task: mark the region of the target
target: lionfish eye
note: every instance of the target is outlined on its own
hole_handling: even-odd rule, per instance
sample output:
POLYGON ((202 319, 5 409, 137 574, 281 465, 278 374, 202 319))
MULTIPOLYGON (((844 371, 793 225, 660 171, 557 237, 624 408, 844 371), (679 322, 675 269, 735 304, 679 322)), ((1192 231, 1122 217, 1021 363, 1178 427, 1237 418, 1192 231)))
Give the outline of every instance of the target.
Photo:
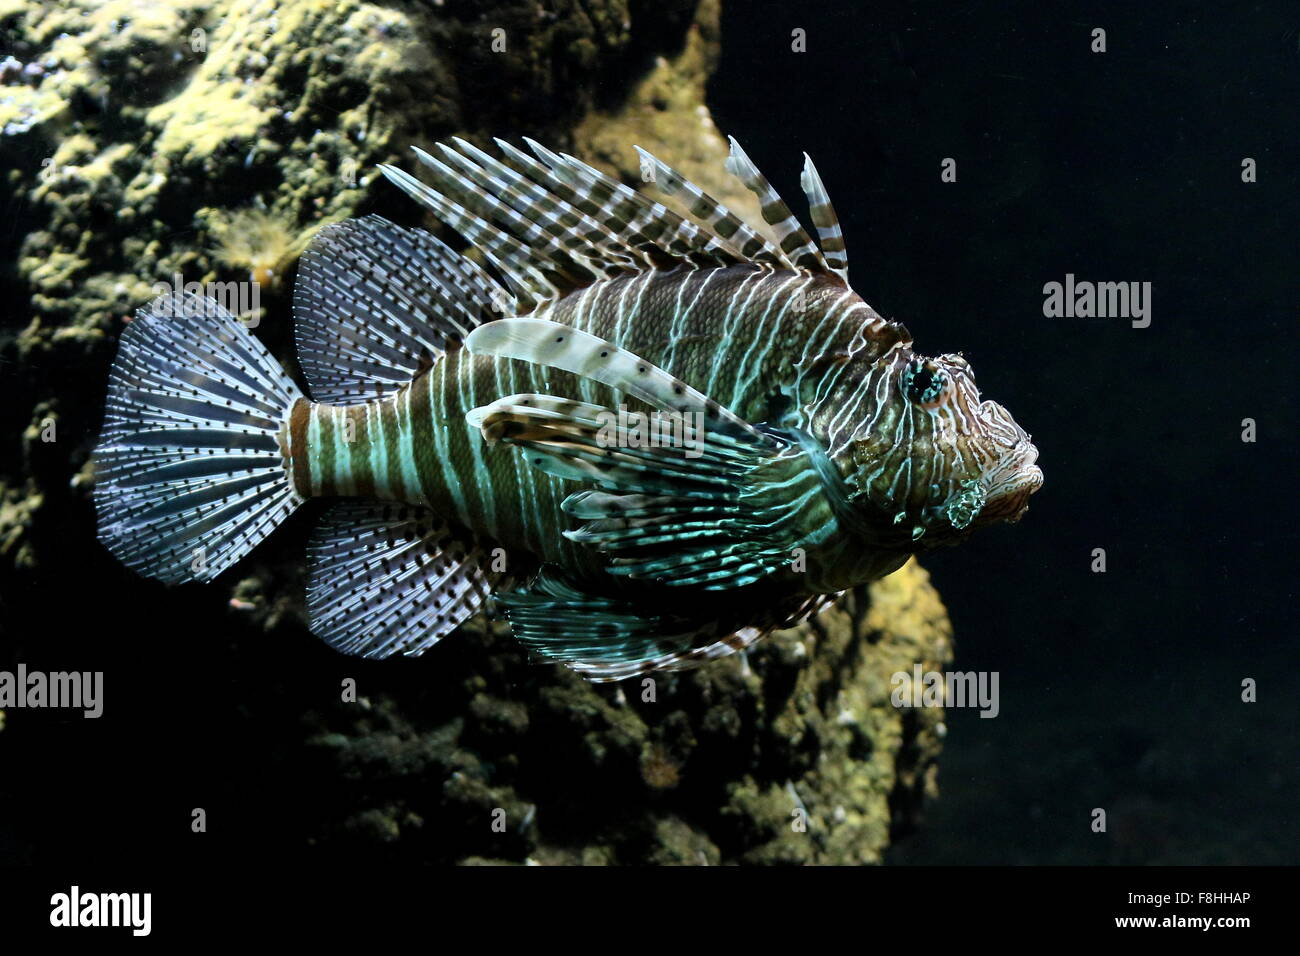
POLYGON ((904 373, 902 384, 904 392, 910 401, 920 405, 930 405, 938 401, 947 385, 948 380, 944 371, 931 361, 918 360, 912 362, 904 373))

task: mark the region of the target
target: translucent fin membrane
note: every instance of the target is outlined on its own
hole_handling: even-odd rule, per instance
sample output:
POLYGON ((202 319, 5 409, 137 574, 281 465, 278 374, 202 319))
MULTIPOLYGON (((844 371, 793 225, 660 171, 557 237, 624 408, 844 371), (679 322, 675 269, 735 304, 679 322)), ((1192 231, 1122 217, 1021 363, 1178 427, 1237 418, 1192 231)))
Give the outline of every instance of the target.
POLYGON ((329 225, 316 236, 300 262, 294 302, 295 333, 300 361, 315 400, 337 404, 355 404, 379 398, 407 383, 450 348, 457 348, 475 326, 514 311, 514 299, 475 264, 423 230, 401 228, 376 215, 329 225))
POLYGON ((381 502, 348 502, 337 503, 321 522, 308 549, 310 576, 306 599, 312 631, 340 652, 381 659, 397 653, 419 656, 479 610, 499 576, 486 572, 487 558, 474 541, 461 542, 447 525, 426 509, 381 502))
POLYGON ((243 324, 213 300, 187 295, 162 297, 141 311, 122 335, 110 377, 104 428, 94 456, 96 479, 94 495, 101 541, 122 562, 141 574, 169 583, 210 579, 245 555, 302 501, 291 485, 278 435, 300 392, 243 324))

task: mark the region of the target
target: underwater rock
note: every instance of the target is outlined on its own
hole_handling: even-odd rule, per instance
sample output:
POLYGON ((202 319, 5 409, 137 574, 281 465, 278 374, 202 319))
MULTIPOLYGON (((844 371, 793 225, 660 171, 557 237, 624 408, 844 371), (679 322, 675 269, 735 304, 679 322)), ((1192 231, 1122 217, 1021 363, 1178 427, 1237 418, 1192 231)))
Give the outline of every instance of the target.
MULTIPOLYGON (((297 255, 321 225, 370 211, 409 221, 409 204, 373 172, 379 161, 409 165, 408 147, 447 137, 533 134, 637 183, 635 143, 649 148, 753 221, 753 196, 721 174, 727 149, 704 104, 704 83, 716 59, 718 3, 583 0, 543 9, 526 3, 369 3, 362 0, 73 0, 57 6, 0 0, 0 160, 11 212, 0 289, 8 305, 0 336, 0 603, 11 620, 34 619, 33 607, 59 607, 61 581, 76 580, 85 607, 148 606, 180 618, 187 596, 109 570, 95 538, 88 462, 116 337, 159 282, 258 280, 261 290, 260 338, 281 357, 289 354, 292 275, 297 255)), ((288 843, 392 859, 472 863, 854 863, 878 861, 891 836, 913 825, 923 796, 933 791, 943 711, 895 709, 888 700, 893 672, 943 668, 951 655, 950 625, 940 599, 915 561, 799 628, 776 633, 752 653, 690 672, 599 688, 556 666, 534 666, 497 626, 476 621, 419 661, 365 664, 320 649, 301 623, 301 543, 276 541, 304 533, 285 528, 244 571, 215 583, 227 616, 186 629, 246 674, 230 725, 263 750, 246 772, 295 808, 282 836, 288 843), (356 674, 358 699, 321 704, 320 687, 356 674)), ((227 802, 253 800, 233 778, 227 802)))
POLYGON ((407 861, 641 864, 853 864, 878 862, 892 835, 911 827, 923 797, 934 793, 943 711, 892 707, 890 677, 920 661, 925 669, 941 669, 951 658, 951 636, 945 609, 920 565, 910 561, 901 571, 856 592, 806 626, 778 632, 750 652, 687 673, 650 675, 615 685, 593 685, 558 666, 529 664, 519 646, 494 627, 468 627, 414 665, 426 671, 417 691, 398 692, 375 674, 358 682, 384 691, 308 714, 305 754, 289 775, 303 782, 304 826, 313 845, 407 861))

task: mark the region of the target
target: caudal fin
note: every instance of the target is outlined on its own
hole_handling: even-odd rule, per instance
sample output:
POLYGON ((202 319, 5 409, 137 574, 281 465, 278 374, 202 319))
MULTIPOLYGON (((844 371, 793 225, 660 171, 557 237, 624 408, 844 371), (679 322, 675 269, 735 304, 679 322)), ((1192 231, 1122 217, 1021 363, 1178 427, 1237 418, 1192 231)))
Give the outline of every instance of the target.
POLYGON ((192 295, 169 295, 142 309, 121 336, 107 394, 105 424, 94 456, 96 479, 94 494, 100 540, 119 560, 139 573, 169 583, 209 580, 247 554, 300 504, 282 448, 282 431, 301 392, 266 350, 237 318, 214 300, 192 295))

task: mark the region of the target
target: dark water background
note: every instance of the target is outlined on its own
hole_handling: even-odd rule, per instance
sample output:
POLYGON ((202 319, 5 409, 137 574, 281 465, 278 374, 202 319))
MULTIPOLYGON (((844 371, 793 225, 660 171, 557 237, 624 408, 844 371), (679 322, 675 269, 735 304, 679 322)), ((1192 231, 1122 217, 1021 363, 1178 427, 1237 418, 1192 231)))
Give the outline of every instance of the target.
POLYGON ((1249 4, 915 4, 823 5, 815 12, 766 2, 726 5, 722 62, 709 91, 718 128, 737 137, 783 192, 797 194, 802 150, 812 154, 845 228, 852 284, 882 314, 905 321, 923 352, 965 351, 985 395, 1005 405, 1034 437, 1047 481, 1021 525, 989 532, 926 561, 956 627, 957 669, 999 671, 1002 708, 997 720, 951 711, 937 801, 922 832, 892 852, 895 862, 1300 863, 1300 731, 1296 627, 1296 324, 1300 314, 1300 8, 1249 4), (1152 325, 1136 330, 1124 319, 1043 317, 1043 283, 1081 279, 1152 282, 1152 325), (1107 808, 1113 841, 1089 832, 1093 807, 1107 808), (1240 683, 1249 676, 1259 684, 1259 703, 1242 704, 1240 683), (957 159, 957 183, 940 182, 942 158, 957 159), (1107 53, 1089 51, 1093 27, 1107 30, 1107 53), (1092 549, 1106 549, 1108 572, 1090 572, 1092 549), (807 53, 789 52, 795 27, 807 30, 807 53), (1242 183, 1242 158, 1257 160, 1258 182, 1242 183), (1257 420, 1258 442, 1242 443, 1241 421, 1257 420))

